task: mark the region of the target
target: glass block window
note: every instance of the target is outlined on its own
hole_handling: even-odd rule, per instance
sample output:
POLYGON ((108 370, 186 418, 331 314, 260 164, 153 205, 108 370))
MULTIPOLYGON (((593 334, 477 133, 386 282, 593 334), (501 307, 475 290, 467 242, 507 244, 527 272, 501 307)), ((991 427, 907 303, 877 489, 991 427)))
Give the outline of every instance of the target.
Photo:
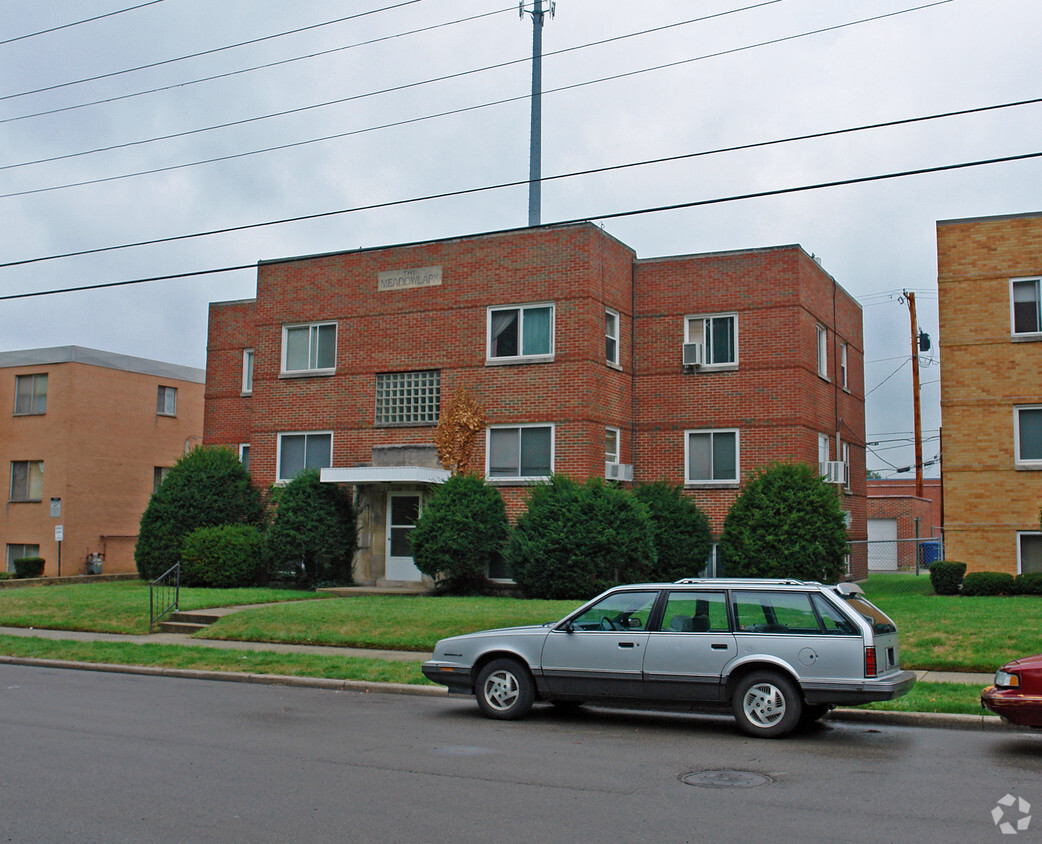
POLYGON ((376 374, 376 398, 375 421, 376 425, 437 425, 440 409, 440 370, 419 371, 376 374))

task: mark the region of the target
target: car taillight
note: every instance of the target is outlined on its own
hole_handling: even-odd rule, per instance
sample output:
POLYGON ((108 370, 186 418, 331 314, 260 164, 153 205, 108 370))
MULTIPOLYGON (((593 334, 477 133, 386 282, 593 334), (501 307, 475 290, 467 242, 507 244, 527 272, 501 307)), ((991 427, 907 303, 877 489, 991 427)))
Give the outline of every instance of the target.
POLYGON ((865 647, 865 677, 875 677, 877 673, 876 652, 874 647, 865 647))

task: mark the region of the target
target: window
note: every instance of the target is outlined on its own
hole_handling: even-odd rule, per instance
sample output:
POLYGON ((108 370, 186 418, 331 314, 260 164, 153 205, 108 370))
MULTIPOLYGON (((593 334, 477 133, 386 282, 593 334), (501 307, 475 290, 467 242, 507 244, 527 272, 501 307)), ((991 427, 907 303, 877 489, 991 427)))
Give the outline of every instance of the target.
POLYGON ((600 632, 646 630, 658 593, 654 591, 620 592, 608 596, 570 620, 570 631, 575 632, 600 632))
POLYGON ((1017 279, 1011 280, 1011 308, 1012 334, 1017 335, 1038 334, 1042 333, 1042 294, 1040 294, 1040 285, 1041 279, 1017 279))
POLYGON ((290 326, 284 326, 283 334, 281 370, 283 375, 325 373, 333 372, 336 364, 336 351, 337 323, 332 322, 290 326))
POLYGON ((817 327, 817 369, 819 376, 828 379, 828 359, 827 336, 827 329, 823 326, 819 324, 817 327))
POLYGON ((738 631, 748 633, 797 634, 817 634, 822 632, 808 593, 796 593, 737 591, 733 593, 733 608, 738 631))
POLYGON ((240 461, 248 473, 250 469, 250 443, 243 443, 239 445, 239 455, 240 461))
POLYGON ((703 368, 714 366, 732 366, 737 364, 737 314, 716 314, 718 315, 688 316, 685 321, 685 343, 701 343, 704 349, 704 361, 703 368))
POLYGON ((548 304, 488 309, 488 360, 515 360, 524 358, 547 357, 554 353, 554 306, 548 304))
POLYGON ((811 601, 820 618, 821 624, 826 634, 841 635, 857 635, 859 631, 854 623, 822 596, 818 594, 811 594, 811 601))
POLYGON ((605 310, 605 348, 606 362, 615 365, 619 365, 619 314, 612 310, 605 310))
POLYGON ((825 465, 829 460, 829 436, 826 434, 818 434, 818 458, 819 470, 822 475, 826 474, 826 469, 825 465))
POLYGON ((840 386, 845 390, 849 389, 848 374, 848 344, 844 341, 840 347, 840 386))
POLYGON ((696 633, 715 632, 729 632, 726 596, 725 592, 701 592, 679 591, 669 593, 662 621, 662 630, 669 632, 692 632, 696 633))
POLYGON ((1018 532, 1017 536, 1018 546, 1018 574, 1042 572, 1042 533, 1036 532, 1018 532))
POLYGON ((44 414, 46 410, 48 376, 44 374, 25 375, 16 376, 16 393, 14 411, 14 415, 35 415, 44 414))
POLYGON ((553 471, 553 449, 554 429, 552 425, 524 425, 489 428, 487 434, 487 476, 491 478, 512 478, 523 479, 548 477, 553 471))
POLYGON ((254 349, 243 349, 243 356, 242 387, 242 393, 247 394, 251 394, 253 389, 254 353, 254 349))
POLYGON ((321 432, 317 433, 279 434, 278 481, 283 482, 290 481, 306 469, 319 469, 331 466, 332 443, 332 432, 321 432))
POLYGON ((605 429, 605 463, 618 463, 620 459, 620 429, 609 427, 605 429))
POLYGON ((393 373, 381 373, 376 375, 376 398, 375 425, 437 425, 440 409, 440 370, 435 370, 393 373))
POLYGON ((158 415, 172 416, 176 416, 177 389, 171 387, 159 386, 157 394, 157 406, 156 411, 158 415))
POLYGON ((43 461, 16 461, 11 463, 10 501, 15 502, 37 502, 42 501, 42 489, 43 461))
POLYGON ((1022 467, 1042 468, 1042 405, 1038 406, 1014 407, 1015 438, 1015 464, 1022 467))
POLYGON ((153 478, 153 493, 157 492, 170 470, 170 467, 154 467, 153 478))
POLYGON ((842 445, 842 458, 844 465, 844 488, 849 491, 851 487, 850 484, 851 475, 850 452, 850 444, 845 441, 842 445))
POLYGON ((739 462, 738 429, 723 429, 721 430, 695 431, 686 431, 686 483, 737 483, 739 462))
POLYGON ((27 558, 39 557, 39 545, 33 544, 7 544, 6 567, 6 571, 11 572, 15 572, 14 561, 18 559, 27 558))

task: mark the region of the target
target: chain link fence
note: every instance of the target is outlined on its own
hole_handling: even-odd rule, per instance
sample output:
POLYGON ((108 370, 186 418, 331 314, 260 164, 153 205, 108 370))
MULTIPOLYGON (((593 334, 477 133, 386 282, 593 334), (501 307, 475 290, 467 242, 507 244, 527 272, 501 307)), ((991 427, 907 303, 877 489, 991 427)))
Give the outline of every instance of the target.
POLYGON ((943 559, 943 542, 940 536, 915 539, 860 540, 850 542, 852 552, 858 550, 867 557, 869 574, 906 572, 923 573, 927 572, 932 562, 943 559))

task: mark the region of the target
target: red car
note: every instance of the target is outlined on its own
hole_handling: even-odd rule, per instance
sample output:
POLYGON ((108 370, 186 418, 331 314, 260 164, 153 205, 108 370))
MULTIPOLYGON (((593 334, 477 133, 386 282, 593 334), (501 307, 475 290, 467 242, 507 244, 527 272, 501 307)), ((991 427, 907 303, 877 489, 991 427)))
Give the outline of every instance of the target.
POLYGON ((1004 665, 996 672, 994 685, 983 690, 981 694, 981 704, 1010 723, 1029 727, 1042 728, 1042 654, 1011 661, 1004 665))

